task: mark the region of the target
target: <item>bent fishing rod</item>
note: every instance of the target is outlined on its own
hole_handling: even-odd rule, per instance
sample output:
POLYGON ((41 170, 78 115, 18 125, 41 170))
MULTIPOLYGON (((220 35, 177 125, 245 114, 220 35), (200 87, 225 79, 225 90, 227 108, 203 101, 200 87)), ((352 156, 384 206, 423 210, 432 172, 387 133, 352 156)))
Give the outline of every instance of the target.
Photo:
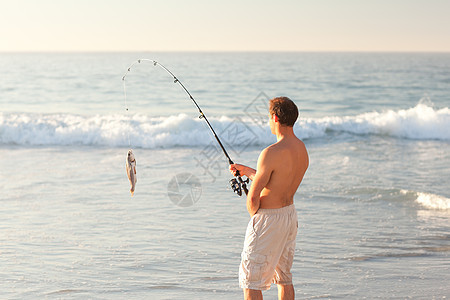
MULTIPOLYGON (((197 108, 200 114, 199 117, 200 119, 204 119, 211 132, 215 138, 227 159, 229 164, 230 165, 234 164, 218 136, 204 113, 196 101, 187 89, 179 79, 168 69, 165 66, 154 60, 146 59, 139 59, 130 66, 122 78, 122 80, 124 83, 124 90, 125 98, 126 100, 125 80, 126 76, 131 70, 133 66, 142 62, 150 62, 155 66, 159 66, 169 74, 173 79, 175 84, 178 83, 181 87, 187 94, 197 108)), ((235 193, 241 196, 243 190, 247 196, 248 192, 247 184, 249 181, 249 179, 243 180, 238 170, 237 170, 235 174, 235 178, 231 179, 230 182, 231 187, 235 193)), ((126 109, 128 110, 128 106, 126 109)))

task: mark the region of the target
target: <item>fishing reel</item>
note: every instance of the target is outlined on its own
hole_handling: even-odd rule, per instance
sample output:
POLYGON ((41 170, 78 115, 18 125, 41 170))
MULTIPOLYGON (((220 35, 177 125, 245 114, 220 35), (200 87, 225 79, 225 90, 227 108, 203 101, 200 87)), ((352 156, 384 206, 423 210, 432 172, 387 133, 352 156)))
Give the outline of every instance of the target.
POLYGON ((249 178, 248 178, 245 180, 244 180, 239 176, 236 177, 238 178, 232 178, 230 181, 231 188, 232 188, 235 193, 239 195, 237 196, 242 196, 242 191, 244 191, 246 195, 248 194, 247 183, 249 183, 249 178))

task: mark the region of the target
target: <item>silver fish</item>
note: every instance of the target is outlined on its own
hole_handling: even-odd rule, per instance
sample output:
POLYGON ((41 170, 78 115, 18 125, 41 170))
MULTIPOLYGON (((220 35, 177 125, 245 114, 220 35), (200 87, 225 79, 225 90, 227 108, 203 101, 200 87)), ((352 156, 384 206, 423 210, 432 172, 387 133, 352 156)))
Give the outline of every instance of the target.
POLYGON ((135 187, 137 181, 136 172, 136 162, 135 157, 132 150, 130 149, 127 154, 126 163, 126 169, 127 173, 131 186, 130 192, 132 196, 134 195, 135 187))

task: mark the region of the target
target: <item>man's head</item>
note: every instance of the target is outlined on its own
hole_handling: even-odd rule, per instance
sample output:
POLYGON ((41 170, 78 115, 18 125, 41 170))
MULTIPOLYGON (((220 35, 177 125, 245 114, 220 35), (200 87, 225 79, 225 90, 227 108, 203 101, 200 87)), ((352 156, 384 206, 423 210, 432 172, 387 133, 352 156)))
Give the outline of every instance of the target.
POLYGON ((293 127, 296 120, 297 120, 299 113, 297 107, 293 101, 287 97, 277 97, 269 100, 269 112, 271 116, 275 115, 277 118, 280 125, 285 126, 293 127))

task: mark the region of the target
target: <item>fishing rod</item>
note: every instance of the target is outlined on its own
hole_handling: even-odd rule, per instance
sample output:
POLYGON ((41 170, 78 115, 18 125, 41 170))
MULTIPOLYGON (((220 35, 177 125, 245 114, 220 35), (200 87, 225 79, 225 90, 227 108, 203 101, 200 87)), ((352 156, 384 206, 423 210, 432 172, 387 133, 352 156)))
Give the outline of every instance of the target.
MULTIPOLYGON (((125 80, 126 76, 131 70, 133 66, 142 62, 151 62, 154 66, 158 66, 165 70, 170 76, 172 76, 175 84, 178 83, 181 87, 187 94, 197 108, 200 114, 199 117, 200 119, 204 119, 211 132, 215 138, 227 159, 230 165, 234 164, 218 136, 204 113, 198 104, 190 93, 187 89, 177 77, 168 69, 165 66, 154 60, 146 59, 139 59, 131 65, 127 70, 122 79, 124 86, 125 99, 126 99, 125 80)), ((238 170, 237 170, 235 174, 235 178, 231 179, 230 182, 231 187, 235 193, 241 196, 243 190, 247 196, 248 192, 247 184, 249 181, 249 179, 243 180, 238 170)), ((125 108, 128 110, 128 107, 125 108)))

